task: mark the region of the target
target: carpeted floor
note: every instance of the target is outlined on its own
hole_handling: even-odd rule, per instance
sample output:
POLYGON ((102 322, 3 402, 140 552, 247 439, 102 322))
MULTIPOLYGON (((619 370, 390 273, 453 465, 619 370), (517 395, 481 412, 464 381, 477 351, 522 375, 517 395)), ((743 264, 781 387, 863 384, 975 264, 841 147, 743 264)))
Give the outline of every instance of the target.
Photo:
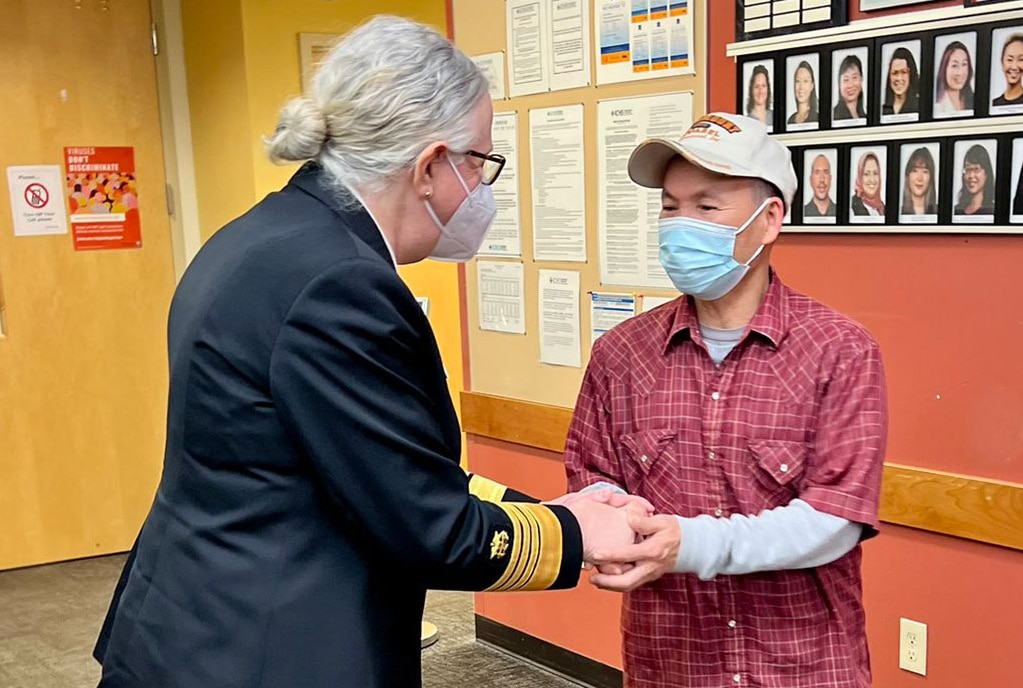
MULTIPOLYGON (((0 688, 95 688, 100 670, 90 655, 93 642, 106 611, 112 589, 122 566, 124 556, 111 556, 0 573, 0 688)), ((430 594, 425 618, 438 626, 440 633, 437 643, 423 651, 423 685, 427 688, 470 686, 481 688, 569 688, 577 685, 475 641, 471 594, 438 592, 430 594)))

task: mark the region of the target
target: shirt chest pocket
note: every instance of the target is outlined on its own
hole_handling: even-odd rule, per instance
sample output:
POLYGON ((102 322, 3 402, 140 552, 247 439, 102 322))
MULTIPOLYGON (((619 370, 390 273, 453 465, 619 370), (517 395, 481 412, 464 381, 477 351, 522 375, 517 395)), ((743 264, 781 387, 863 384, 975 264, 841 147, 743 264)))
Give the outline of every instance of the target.
POLYGON ((679 483, 679 459, 675 448, 677 431, 673 429, 645 430, 622 435, 618 439, 623 450, 622 465, 627 491, 632 494, 642 495, 651 501, 659 511, 670 507, 678 491, 679 483))
POLYGON ((752 513, 786 504, 799 495, 805 474, 809 448, 805 442, 799 441, 764 439, 750 439, 748 445, 752 472, 755 478, 750 484, 750 492, 742 501, 747 502, 746 507, 752 513))

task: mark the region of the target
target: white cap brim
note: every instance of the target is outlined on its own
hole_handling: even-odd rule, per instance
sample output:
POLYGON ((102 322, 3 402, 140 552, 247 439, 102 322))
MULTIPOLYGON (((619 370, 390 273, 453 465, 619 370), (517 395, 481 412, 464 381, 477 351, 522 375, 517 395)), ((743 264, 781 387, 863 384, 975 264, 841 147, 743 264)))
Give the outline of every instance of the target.
POLYGON ((725 159, 703 151, 696 153, 676 141, 660 138, 652 138, 641 143, 631 154, 628 165, 628 174, 635 183, 641 186, 654 189, 662 189, 667 167, 676 156, 680 156, 692 163, 711 172, 727 176, 761 178, 759 173, 736 166, 725 159))

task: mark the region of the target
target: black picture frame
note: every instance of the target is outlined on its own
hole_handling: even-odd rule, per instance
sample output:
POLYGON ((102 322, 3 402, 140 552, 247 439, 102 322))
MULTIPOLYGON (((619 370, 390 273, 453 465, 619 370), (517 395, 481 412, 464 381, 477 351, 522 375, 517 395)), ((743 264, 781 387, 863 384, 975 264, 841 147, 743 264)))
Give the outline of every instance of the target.
POLYGON ((802 148, 799 154, 801 165, 798 196, 794 204, 798 206, 802 226, 810 226, 825 230, 838 224, 839 192, 839 175, 840 147, 836 145, 829 146, 813 146, 802 148), (816 194, 818 182, 827 170, 827 189, 826 194, 831 203, 830 208, 822 213, 816 203, 816 194))
POLYGON ((986 81, 988 88, 985 100, 988 116, 997 117, 1023 114, 1023 97, 1019 97, 1010 103, 996 103, 995 101, 1005 95, 1007 81, 1011 73, 1003 68, 1003 61, 1007 55, 1003 51, 1010 52, 1008 56, 1019 76, 1020 81, 1023 85, 1023 42, 1023 18, 1015 20, 999 22, 988 26, 987 46, 988 50, 987 70, 988 74, 986 81))
POLYGON ((737 67, 736 113, 752 117, 748 107, 751 94, 751 88, 750 81, 756 72, 758 79, 761 72, 757 68, 762 66, 766 69, 768 80, 768 94, 767 105, 770 115, 766 124, 770 133, 777 132, 778 108, 778 101, 777 60, 773 57, 748 57, 739 61, 737 67))
POLYGON ((1006 224, 1015 225, 1023 225, 1023 135, 1008 135, 1005 140, 1005 146, 1003 150, 1004 160, 1008 158, 1010 165, 1010 175, 1002 174, 1004 186, 1000 197, 1007 199, 1007 212, 1006 224))
POLYGON ((1013 0, 964 0, 964 6, 969 7, 981 5, 987 5, 994 4, 1002 2, 1008 2, 1013 0))
POLYGON ((896 190, 891 202, 894 207, 896 223, 902 226, 924 227, 938 225, 941 221, 943 204, 946 200, 943 185, 945 161, 945 140, 936 138, 903 141, 897 144, 890 171, 896 190), (922 182, 918 174, 921 168, 928 169, 928 184, 930 188, 924 190, 924 213, 915 213, 911 190, 907 199, 907 188, 917 182, 922 182))
POLYGON ((788 133, 799 131, 813 131, 827 128, 830 101, 829 90, 821 88, 821 74, 830 72, 829 62, 825 59, 827 54, 820 51, 794 51, 785 54, 780 61, 776 74, 782 78, 775 80, 779 87, 779 98, 775 101, 780 112, 776 111, 776 120, 781 125, 774 130, 788 133), (801 80, 805 78, 805 66, 810 66, 813 92, 809 98, 816 97, 816 114, 810 102, 807 122, 800 123, 792 121, 798 109, 797 98, 795 94, 795 80, 798 76, 801 80))
POLYGON ((834 46, 829 52, 828 67, 829 84, 828 113, 827 121, 830 129, 841 129, 861 127, 876 123, 874 102, 877 95, 873 78, 874 64, 874 41, 852 42, 834 46), (859 62, 862 112, 853 112, 843 102, 842 68, 851 71, 849 67, 855 67, 855 62, 849 63, 853 59, 859 62))
POLYGON ((810 30, 835 27, 847 24, 848 18, 848 0, 833 0, 821 7, 803 7, 807 4, 819 5, 819 3, 809 3, 805 0, 797 0, 798 6, 795 10, 777 14, 773 14, 774 3, 769 0, 736 0, 736 18, 735 29, 736 41, 742 41, 771 36, 788 35, 810 30), (827 13, 827 18, 816 19, 827 13), (763 28, 749 28, 754 26, 763 28))
MULTIPOLYGON (((930 92, 926 94, 928 99, 930 120, 935 121, 969 118, 978 116, 978 107, 981 103, 978 85, 984 77, 979 69, 978 48, 981 43, 981 30, 976 28, 957 29, 953 30, 929 33, 932 73, 930 92), (942 84, 947 84, 946 74, 962 73, 964 63, 957 43, 966 48, 968 59, 965 67, 972 70, 972 77, 967 75, 962 92, 968 84, 971 97, 963 95, 964 107, 958 109, 944 92, 942 84)), ((921 97, 926 96, 922 91, 921 97)))
POLYGON ((847 154, 846 194, 848 207, 847 222, 850 226, 861 226, 866 229, 891 224, 891 184, 892 176, 889 163, 890 159, 890 145, 886 142, 857 142, 848 145, 847 154), (865 191, 873 190, 873 193, 857 194, 857 183, 861 161, 863 169, 863 186, 865 191), (864 198, 878 196, 883 209, 880 212, 864 198), (869 156, 874 156, 876 165, 870 163, 869 156), (871 183, 876 179, 876 187, 871 183))
POLYGON ((926 121, 925 112, 929 112, 930 95, 933 89, 928 47, 931 43, 920 36, 904 35, 876 42, 873 60, 872 80, 875 96, 872 100, 872 121, 881 126, 926 121), (908 73, 901 77, 906 81, 906 100, 899 112, 895 112, 894 106, 895 96, 894 89, 889 89, 890 73, 893 66, 898 68, 900 73, 908 73), (895 64, 897 54, 900 63, 895 64), (909 55, 903 56, 903 50, 909 55))
POLYGON ((950 140, 948 163, 950 172, 946 177, 948 185, 944 191, 948 200, 949 210, 949 225, 995 225, 1006 218, 999 191, 1001 173, 999 166, 1001 150, 1000 137, 991 133, 968 137, 960 137, 950 140), (964 165, 972 154, 975 158, 969 165, 974 168, 983 168, 983 186, 976 192, 985 194, 981 204, 982 211, 990 203, 991 213, 981 212, 967 214, 963 208, 965 201, 961 194, 973 191, 968 187, 972 179, 974 184, 978 174, 965 175, 963 171, 964 165))

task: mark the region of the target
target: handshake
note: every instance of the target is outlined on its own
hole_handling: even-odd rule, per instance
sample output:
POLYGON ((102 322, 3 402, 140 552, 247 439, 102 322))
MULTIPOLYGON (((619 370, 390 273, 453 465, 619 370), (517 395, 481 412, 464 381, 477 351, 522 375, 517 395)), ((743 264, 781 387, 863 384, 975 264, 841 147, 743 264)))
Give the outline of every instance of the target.
POLYGON ((681 529, 677 519, 671 515, 656 515, 653 505, 642 497, 616 492, 608 488, 593 491, 570 493, 547 503, 567 507, 577 519, 582 534, 584 563, 588 567, 595 567, 597 572, 590 577, 590 582, 599 588, 619 592, 628 592, 656 579, 673 570, 681 543, 681 529))

